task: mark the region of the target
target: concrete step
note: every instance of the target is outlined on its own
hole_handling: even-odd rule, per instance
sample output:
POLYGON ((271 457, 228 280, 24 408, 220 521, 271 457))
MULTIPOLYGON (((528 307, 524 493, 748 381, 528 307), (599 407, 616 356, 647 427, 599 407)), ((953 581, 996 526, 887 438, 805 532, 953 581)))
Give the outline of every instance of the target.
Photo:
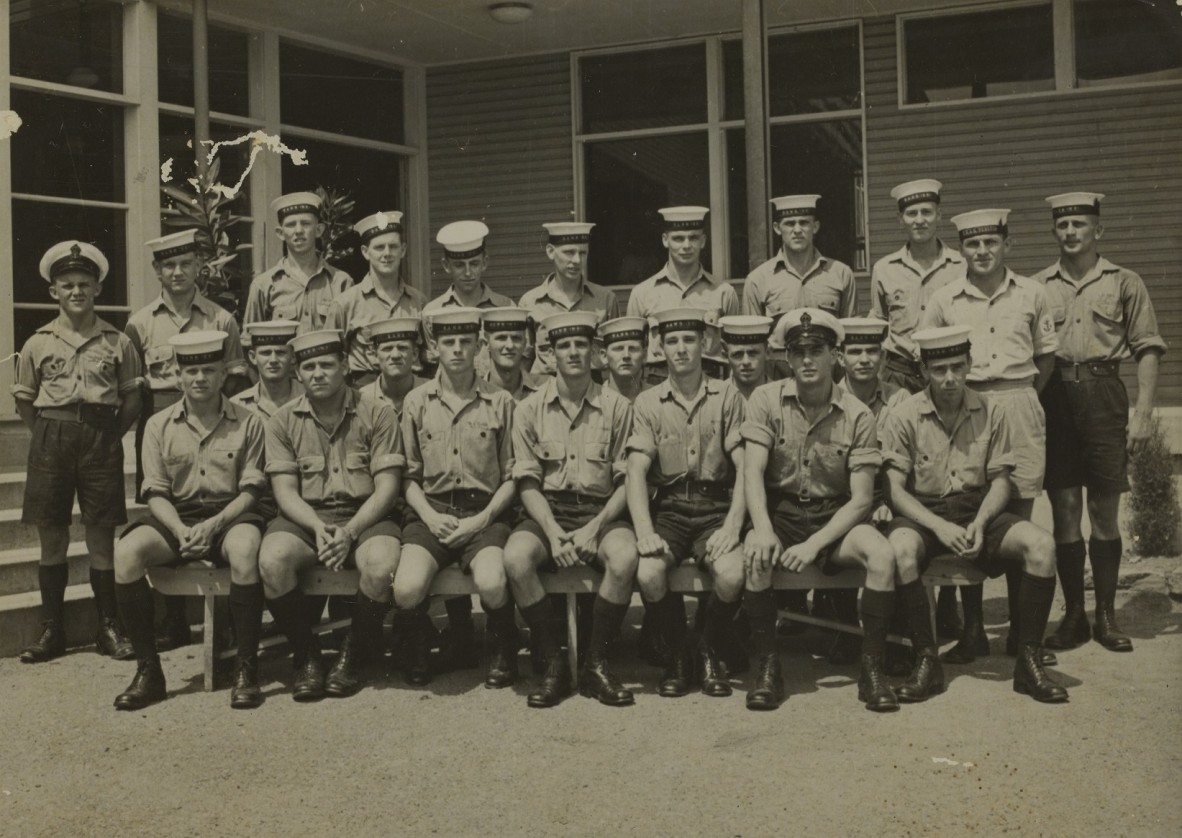
MULTIPOLYGON (((37 527, 24 524, 20 521, 22 511, 18 508, 13 509, 0 509, 0 551, 37 547, 39 543, 37 527)), ((84 540, 84 528, 79 522, 79 512, 75 505, 70 530, 70 538, 71 542, 84 540)), ((133 520, 146 511, 146 506, 129 501, 127 505, 128 519, 133 520)))
MULTIPOLYGON (((22 508, 27 475, 22 466, 22 471, 0 472, 0 510, 9 509, 18 509, 22 508)), ((124 474, 124 485, 125 497, 132 499, 135 494, 135 473, 133 464, 131 470, 124 474)))
MULTIPOLYGON (((42 630, 39 591, 0 596, 0 657, 13 657, 38 638, 42 630)), ((68 646, 72 647, 93 644, 98 624, 98 618, 89 584, 77 584, 69 586, 66 592, 65 625, 68 646)))
MULTIPOLYGON (((40 551, 37 547, 0 551, 0 596, 30 592, 39 590, 38 574, 40 551)), ((70 544, 68 552, 69 584, 81 584, 89 581, 89 562, 86 546, 83 540, 70 544)))

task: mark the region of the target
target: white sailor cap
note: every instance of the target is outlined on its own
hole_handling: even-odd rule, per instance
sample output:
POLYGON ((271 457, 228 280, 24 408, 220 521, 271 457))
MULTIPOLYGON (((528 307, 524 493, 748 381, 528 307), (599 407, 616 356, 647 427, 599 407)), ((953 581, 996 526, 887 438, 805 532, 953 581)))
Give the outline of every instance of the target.
POLYGON ((664 310, 655 314, 658 333, 663 336, 668 333, 678 331, 693 331, 704 332, 706 324, 705 313, 703 309, 684 307, 664 310))
POLYGON ((1046 201, 1051 207, 1053 219, 1073 215, 1100 215, 1100 202, 1104 199, 1105 195, 1101 193, 1087 192, 1068 192, 1048 197, 1046 201))
POLYGON ((884 320, 873 317, 853 317, 840 319, 840 323, 844 331, 844 345, 855 344, 865 344, 880 345, 886 337, 890 325, 884 320))
POLYGON ((624 316, 605 321, 598 326, 598 333, 605 346, 621 341, 645 341, 647 334, 647 321, 645 317, 631 316, 624 316))
POLYGON ((225 360, 225 341, 228 336, 227 332, 211 330, 181 333, 169 338, 178 366, 205 364, 225 360))
POLYGON ((196 240, 197 229, 190 229, 167 235, 147 241, 144 246, 152 253, 154 261, 162 261, 177 256, 196 251, 198 247, 196 240))
POLYGON ((829 313, 817 308, 798 308, 790 311, 783 315, 776 328, 782 331, 784 343, 786 347, 811 343, 828 343, 834 346, 840 345, 844 340, 844 330, 840 322, 829 313))
POLYGON ((528 331, 529 317, 529 311, 525 309, 511 306, 481 309, 483 329, 487 333, 528 331))
POLYGON ((961 241, 977 236, 994 234, 1007 235, 1008 231, 1007 222, 1010 209, 980 209, 952 216, 952 223, 957 227, 959 236, 961 241))
POLYGON ((319 218, 322 201, 318 195, 312 192, 296 192, 282 195, 271 202, 270 206, 272 213, 276 216, 277 222, 281 224, 287 217, 298 214, 312 214, 319 218))
POLYGON ((720 318, 720 323, 723 342, 732 345, 753 345, 767 343, 774 322, 772 318, 760 315, 730 315, 720 318))
POLYGON ((333 329, 308 332, 297 336, 287 343, 292 347, 296 362, 300 363, 311 358, 329 354, 343 354, 345 350, 343 337, 340 331, 333 329))
POLYGON ((773 221, 778 222, 786 217, 815 216, 817 202, 822 196, 814 194, 807 195, 791 195, 772 198, 770 202, 773 206, 773 221))
POLYGON ((912 204, 927 202, 939 203, 942 183, 934 179, 918 179, 901 184, 893 188, 890 193, 891 197, 896 200, 899 211, 902 211, 912 204))
POLYGON ((912 339, 919 346, 921 360, 927 361, 970 353, 970 336, 973 327, 966 325, 953 325, 916 331, 912 333, 912 339))
POLYGON ((402 219, 404 214, 400 211, 380 211, 365 217, 353 225, 353 229, 360 235, 361 244, 365 245, 374 238, 380 235, 393 232, 403 233, 402 219))
POLYGON ((40 261, 39 268, 40 275, 48 282, 52 282, 57 276, 68 271, 82 271, 95 277, 100 284, 109 273, 109 262, 98 248, 91 244, 75 240, 69 240, 55 244, 47 250, 40 261))
POLYGON ((446 258, 455 259, 468 259, 479 255, 484 252, 485 239, 489 234, 489 229, 483 222, 471 220, 463 220, 450 223, 441 228, 436 235, 436 241, 443 246, 446 258))
POLYGON ((473 307, 450 307, 430 313, 431 330, 436 337, 459 334, 476 333, 480 331, 482 319, 480 309, 473 307))
POLYGON ((417 316, 410 317, 398 317, 386 319, 372 323, 368 327, 368 339, 371 346, 375 347, 386 342, 398 341, 419 340, 421 319, 417 316))
POLYGON ((269 321, 257 321, 246 324, 245 329, 250 339, 251 346, 256 347, 267 345, 285 345, 296 335, 299 325, 298 321, 286 320, 271 320, 269 321))
POLYGON ((548 233, 548 244, 557 246, 588 243, 590 239, 590 231, 595 225, 594 223, 580 222, 554 222, 542 224, 548 233))
POLYGON ((568 337, 581 337, 594 338, 596 334, 596 329, 598 318, 595 312, 575 311, 556 314, 544 318, 540 324, 545 333, 550 344, 554 345, 557 340, 568 337))
POLYGON ((693 206, 679 206, 675 207, 663 208, 658 211, 663 218, 665 231, 684 230, 702 230, 705 226, 705 218, 709 211, 707 207, 693 206))

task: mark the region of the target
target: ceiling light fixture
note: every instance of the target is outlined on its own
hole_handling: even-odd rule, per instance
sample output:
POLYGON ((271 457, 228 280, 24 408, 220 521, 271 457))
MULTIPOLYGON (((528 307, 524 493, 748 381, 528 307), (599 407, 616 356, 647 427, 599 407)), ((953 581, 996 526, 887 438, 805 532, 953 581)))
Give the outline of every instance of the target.
POLYGON ((531 3, 515 0, 511 2, 497 2, 488 6, 488 11, 493 20, 503 24, 513 25, 522 23, 532 17, 533 7, 531 3))

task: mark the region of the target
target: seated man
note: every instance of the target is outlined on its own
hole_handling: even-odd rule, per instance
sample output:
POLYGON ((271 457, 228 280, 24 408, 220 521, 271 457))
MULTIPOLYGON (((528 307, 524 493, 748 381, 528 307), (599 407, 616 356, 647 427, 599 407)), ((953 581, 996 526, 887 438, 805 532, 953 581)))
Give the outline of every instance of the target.
POLYGON ((358 389, 358 394, 364 399, 373 400, 391 407, 396 420, 400 420, 405 399, 409 392, 428 381, 414 374, 414 365, 419 353, 419 347, 422 339, 420 318, 416 316, 393 318, 376 322, 369 326, 370 350, 379 373, 375 380, 358 389))
POLYGON ((515 403, 536 391, 548 380, 545 376, 532 374, 528 369, 529 361, 526 353, 529 331, 529 312, 524 309, 506 306, 482 311, 484 337, 490 361, 489 369, 483 377, 492 384, 509 392, 515 403))
POLYGON ((557 376, 517 405, 513 419, 514 476, 526 515, 504 546, 505 567, 515 600, 548 664, 540 689, 528 695, 529 707, 554 707, 571 692, 571 674, 559 643, 560 631, 538 575, 539 570, 593 563, 605 573, 594 604, 592 630, 586 662, 580 677, 580 693, 612 706, 632 705, 633 694, 619 683, 608 667, 607 651, 628 610, 637 563, 635 536, 625 519, 624 454, 632 418, 632 406, 622 397, 591 381, 591 353, 598 313, 581 311, 548 316, 542 323, 552 347, 557 376))
POLYGON ((772 318, 759 315, 733 315, 720 318, 721 339, 723 351, 730 369, 728 383, 737 390, 745 403, 755 389, 764 384, 791 376, 785 361, 771 358, 767 342, 774 322, 772 318))
POLYGON ((266 530, 259 554, 259 568, 268 604, 277 626, 288 639, 299 674, 292 688, 295 701, 315 701, 327 695, 348 697, 362 686, 357 671, 380 640, 383 619, 390 597, 390 580, 398 564, 401 530, 391 516, 397 498, 404 459, 400 434, 392 409, 378 401, 362 399, 346 385, 347 357, 340 332, 324 329, 295 337, 291 342, 304 395, 280 409, 266 424, 266 466, 280 514, 266 530), (360 574, 351 627, 332 670, 325 677, 319 644, 311 629, 314 616, 299 585, 300 572, 319 563, 334 571, 355 564, 360 574))
POLYGON ((231 567, 230 607, 237 645, 236 670, 230 705, 241 710, 257 707, 263 702, 257 675, 257 658, 264 598, 258 575, 258 553, 264 521, 254 508, 265 485, 263 424, 257 416, 221 394, 228 370, 223 344, 228 334, 217 330, 182 333, 171 338, 183 400, 151 417, 145 429, 143 452, 144 474, 143 492, 150 515, 127 528, 115 546, 116 593, 120 618, 136 651, 137 671, 129 687, 114 700, 116 710, 137 710, 166 698, 166 687, 154 636, 153 594, 144 575, 147 567, 205 560, 231 567))
POLYGON ((717 650, 728 641, 743 590, 744 563, 739 541, 745 516, 741 476, 743 461, 740 431, 744 403, 736 390, 704 376, 702 365, 704 312, 697 309, 671 309, 656 314, 661 349, 670 377, 640 395, 635 402, 633 431, 628 443, 627 502, 637 537, 639 586, 666 645, 672 653, 659 687, 661 696, 674 697, 688 694, 696 670, 687 642, 685 605, 682 595, 668 590, 667 569, 686 560, 708 567, 715 587, 707 602, 701 649, 703 694, 722 697, 732 694, 725 669, 720 665, 717 650), (657 490, 650 510, 649 485, 657 490))
POLYGON ((1023 568, 1018 599, 1019 650, 1013 676, 1013 690, 1044 702, 1065 702, 1069 694, 1044 671, 1041 645, 1055 590, 1055 547, 1052 535, 1007 510, 1014 457, 1001 405, 965 386, 971 365, 968 324, 914 332, 928 386, 889 412, 883 439, 887 465, 889 501, 896 514, 889 527, 889 540, 897 555, 899 584, 909 614, 917 664, 897 693, 901 701, 922 701, 945 688, 930 625, 930 611, 919 575, 932 555, 950 551, 994 578, 1003 575, 1010 564, 1023 568))
POLYGON ((604 388, 615 391, 631 402, 646 388, 645 365, 647 322, 643 317, 621 317, 606 321, 599 325, 597 332, 603 347, 599 350, 602 365, 606 372, 603 384, 604 388))
POLYGON ((474 366, 481 326, 480 309, 451 307, 435 313, 432 325, 439 362, 438 376, 412 392, 405 401, 401 424, 407 462, 405 491, 406 511, 403 551, 393 583, 393 594, 411 648, 405 674, 408 682, 417 685, 429 683, 428 640, 422 631, 431 583, 439 569, 455 563, 472 576, 497 645, 484 685, 490 688, 508 687, 517 679, 517 652, 520 644, 503 564, 503 548, 511 530, 507 512, 514 498, 511 426, 514 403, 510 394, 477 377, 474 366))
POLYGON ((753 528, 746 538, 747 578, 743 606, 751 620, 751 649, 759 659, 758 676, 746 699, 749 710, 774 710, 785 697, 781 669, 775 646, 775 601, 771 587, 773 567, 799 572, 813 563, 828 574, 853 566, 866 569, 866 583, 861 600, 863 639, 858 695, 870 711, 897 711, 898 702, 882 671, 887 627, 894 607, 894 554, 885 537, 869 524, 876 472, 881 461, 874 416, 864 404, 835 386, 832 377, 837 348, 844 336, 840 322, 823 310, 807 308, 787 312, 786 353, 794 378, 761 386, 748 401, 742 428, 746 501, 753 528))
POLYGON ((298 322, 285 320, 251 322, 245 328, 251 344, 247 354, 249 363, 256 369, 258 380, 256 384, 232 396, 233 402, 244 406, 258 415, 264 422, 288 402, 302 394, 302 386, 295 380, 292 350, 288 343, 295 335, 299 326, 298 322))

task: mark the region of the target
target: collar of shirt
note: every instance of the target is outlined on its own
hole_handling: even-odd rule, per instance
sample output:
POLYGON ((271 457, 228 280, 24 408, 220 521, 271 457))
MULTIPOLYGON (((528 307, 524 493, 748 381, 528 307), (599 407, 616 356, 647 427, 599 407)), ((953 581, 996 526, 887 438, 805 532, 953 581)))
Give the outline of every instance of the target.
MULTIPOLYGON (((863 402, 869 407, 873 407, 875 403, 885 405, 887 400, 885 388, 881 382, 876 384, 875 389, 869 402, 863 402)), ((836 386, 855 398, 859 398, 848 384, 847 380, 843 379, 842 381, 837 383, 836 386)))
POLYGON ((588 296, 590 292, 586 279, 581 281, 577 295, 567 305, 561 300, 554 295, 553 290, 558 283, 557 277, 555 273, 549 273, 543 281, 543 292, 541 296, 561 305, 568 308, 575 306, 584 296, 588 296))
MULTIPOLYGON (((805 414, 805 409, 799 398, 796 381, 792 379, 781 381, 780 389, 781 402, 791 400, 805 414)), ((829 407, 845 411, 841 400, 845 394, 835 383, 831 388, 829 407)))
MULTIPOLYGON (((200 292, 196 292, 190 307, 199 311, 207 317, 213 317, 216 312, 216 304, 204 297, 200 292)), ((170 305, 162 292, 152 301, 150 310, 154 313, 159 312, 161 307, 175 317, 179 317, 180 313, 170 305)))
MULTIPOLYGON (((581 403, 585 403, 596 409, 602 409, 600 394, 602 387, 592 380, 584 394, 581 403)), ((560 400, 557 381, 557 376, 552 377, 546 376, 551 379, 543 385, 543 403, 547 404, 560 400)))
MULTIPOLYGON (((688 402, 688 412, 692 413, 696 407, 708 395, 720 393, 725 382, 709 378, 703 373, 699 386, 695 394, 688 402)), ((658 397, 660 401, 674 401, 680 404, 687 404, 680 393, 676 391, 671 378, 667 378, 658 385, 658 397)))
MULTIPOLYGON (((335 435, 346 415, 356 413, 358 395, 356 391, 346 386, 341 420, 336 427, 329 429, 325 428, 331 435, 335 435)), ((312 407, 308 396, 305 392, 298 399, 292 409, 293 413, 309 417, 323 428, 316 413, 312 407)))
POLYGON ((96 315, 94 323, 85 332, 75 332, 64 315, 59 314, 59 316, 35 331, 39 333, 52 334, 72 347, 77 348, 102 334, 120 331, 96 315))
POLYGON ((306 286, 311 279, 328 270, 328 265, 322 256, 318 256, 316 267, 311 274, 305 274, 289 255, 284 256, 271 275, 273 280, 286 277, 306 286))
POLYGON ((905 245, 889 257, 890 262, 904 265, 912 270, 921 278, 925 278, 947 265, 964 265, 965 261, 963 255, 946 245, 941 239, 937 239, 939 249, 936 258, 928 269, 922 268, 912 255, 909 246, 905 245))
POLYGON ((682 290, 683 294, 688 291, 699 282, 705 282, 712 287, 718 284, 708 272, 699 263, 697 275, 688 284, 684 285, 677 279, 675 271, 672 270, 670 264, 667 262, 654 276, 655 281, 658 285, 662 280, 674 285, 682 290))
POLYGON ((1119 271, 1118 267, 1101 255, 1096 264, 1084 277, 1077 281, 1072 279, 1063 267, 1061 259, 1057 261, 1047 279, 1059 279, 1074 287, 1077 291, 1097 280, 1106 273, 1119 271))
POLYGON ((385 293, 375 280, 372 272, 368 272, 358 287, 360 293, 364 296, 376 296, 393 308, 403 296, 408 296, 406 288, 400 278, 398 286, 398 294, 392 298, 387 297, 385 293))
MULTIPOLYGON (((499 389, 487 380, 477 375, 474 380, 473 392, 475 397, 479 397, 486 401, 491 401, 494 393, 499 389)), ((441 379, 444 374, 441 370, 432 378, 422 385, 425 396, 442 399, 443 395, 442 383, 441 379)))
POLYGON ((962 295, 974 297, 979 299, 992 300, 1002 295, 1011 287, 1017 285, 1017 275, 1011 268, 1007 267, 1003 281, 993 295, 988 297, 968 279, 967 275, 958 280, 953 287, 953 295, 958 296, 962 295))
MULTIPOLYGON (((439 299, 439 307, 456 306, 464 306, 465 304, 461 302, 453 286, 450 286, 439 299)), ((480 296, 474 307, 480 308, 485 307, 490 307, 495 304, 491 296, 491 290, 486 284, 482 282, 480 288, 480 296)))
MULTIPOLYGON (((966 386, 963 392, 964 397, 950 433, 954 433, 968 413, 983 410, 985 406, 985 402, 982 396, 966 386)), ((937 410, 931 398, 930 389, 926 388, 920 392, 921 400, 917 410, 921 415, 928 414, 934 415, 937 421, 941 421, 937 410)))
MULTIPOLYGON (((187 421, 186 400, 182 397, 176 404, 169 408, 169 420, 175 422, 187 421)), ((236 422, 238 418, 229 399, 222 394, 219 404, 220 417, 232 422, 236 422)), ((216 430, 217 424, 212 428, 208 429, 207 436, 216 430)))
POLYGON ((803 282, 806 279, 816 271, 821 270, 833 261, 814 248, 815 259, 806 270, 803 274, 798 274, 788 261, 783 246, 777 254, 773 269, 773 273, 784 271, 791 273, 803 282))

